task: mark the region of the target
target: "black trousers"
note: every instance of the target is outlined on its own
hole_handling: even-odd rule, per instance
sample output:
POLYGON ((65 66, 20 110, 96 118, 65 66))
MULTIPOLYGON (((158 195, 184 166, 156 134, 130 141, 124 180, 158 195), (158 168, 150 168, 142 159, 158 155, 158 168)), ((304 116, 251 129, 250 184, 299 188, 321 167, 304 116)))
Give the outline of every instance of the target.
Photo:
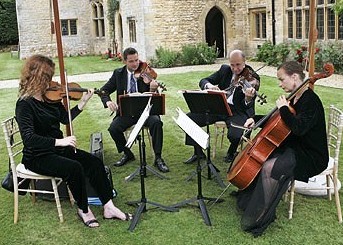
MULTIPOLYGON (((228 138, 230 142, 230 146, 228 152, 228 154, 234 154, 236 151, 239 145, 240 140, 243 134, 244 130, 237 128, 231 126, 231 122, 243 126, 248 117, 248 116, 242 113, 235 113, 231 116, 225 115, 219 115, 209 114, 207 119, 206 114, 190 113, 188 113, 187 116, 191 119, 198 125, 201 127, 208 125, 206 124, 211 125, 218 121, 225 121, 228 129, 227 138, 228 138)), ((197 146, 196 142, 186 134, 186 139, 185 141, 186 145, 190 145, 197 146)))
POLYGON ((67 184, 78 206, 84 213, 88 212, 88 198, 86 190, 86 181, 85 177, 88 176, 90 184, 98 194, 99 198, 103 205, 107 203, 113 196, 113 195, 110 183, 107 177, 103 163, 100 159, 89 153, 79 149, 75 152, 73 148, 67 146, 64 150, 56 154, 50 154, 36 157, 30 162, 24 164, 28 169, 39 174, 58 177, 62 178, 67 184))
MULTIPOLYGON (((119 153, 125 151, 126 139, 124 133, 128 128, 137 123, 139 117, 137 116, 131 117, 133 116, 116 116, 111 123, 108 129, 109 132, 116 145, 117 149, 119 153)), ((158 115, 153 115, 148 117, 146 121, 144 126, 148 126, 150 134, 152 138, 153 149, 155 154, 160 156, 162 152, 163 140, 163 123, 158 115)))

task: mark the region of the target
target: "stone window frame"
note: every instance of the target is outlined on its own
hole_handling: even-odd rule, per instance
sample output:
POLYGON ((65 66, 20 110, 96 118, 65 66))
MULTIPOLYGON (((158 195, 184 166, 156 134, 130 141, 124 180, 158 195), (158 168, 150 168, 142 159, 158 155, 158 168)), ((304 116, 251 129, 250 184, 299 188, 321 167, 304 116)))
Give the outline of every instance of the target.
POLYGON ((91 2, 92 10, 92 20, 93 24, 94 36, 98 38, 102 38, 105 37, 105 20, 104 7, 102 1, 93 1, 91 2))
POLYGON ((133 17, 128 17, 127 19, 128 23, 129 37, 130 42, 132 43, 136 43, 137 41, 136 23, 136 19, 133 17))
POLYGON ((61 24, 61 32, 62 36, 76 36, 78 34, 77 27, 77 19, 62 19, 60 20, 61 24))
POLYGON ((267 22, 266 24, 267 18, 267 12, 265 7, 263 7, 259 8, 249 9, 250 22, 251 28, 251 35, 253 39, 258 40, 266 40, 267 38, 267 22))
MULTIPOLYGON (((317 40, 343 40, 343 20, 338 15, 334 13, 332 7, 335 1, 333 0, 319 0, 316 9, 316 24, 318 32, 317 40)), ((301 0, 301 6, 299 3, 300 0, 286 0, 286 7, 285 11, 287 31, 287 37, 290 39, 300 40, 304 40, 308 39, 309 27, 309 0, 301 0)))

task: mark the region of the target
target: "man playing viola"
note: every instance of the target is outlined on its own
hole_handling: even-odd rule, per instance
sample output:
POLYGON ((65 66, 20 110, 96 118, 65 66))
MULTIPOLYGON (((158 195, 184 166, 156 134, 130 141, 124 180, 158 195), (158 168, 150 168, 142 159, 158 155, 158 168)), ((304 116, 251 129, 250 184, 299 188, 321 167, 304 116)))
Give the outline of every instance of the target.
MULTIPOLYGON (((217 115, 209 114, 209 124, 212 124, 218 121, 225 121, 228 128, 228 132, 227 136, 230 142, 231 143, 224 161, 228 163, 232 162, 236 153, 243 131, 242 129, 232 127, 231 122, 239 125, 243 125, 247 119, 255 114, 254 100, 256 96, 256 91, 259 87, 259 76, 255 73, 251 67, 245 64, 245 54, 240 50, 233 50, 229 56, 229 65, 223 64, 220 69, 208 77, 203 79, 199 83, 199 85, 202 90, 206 89, 215 90, 223 90, 227 91, 227 101, 232 112, 233 116, 225 115, 217 115), (253 79, 249 82, 252 86, 244 91, 237 81, 245 69, 249 69, 253 79)), ((206 126, 206 118, 204 114, 188 113, 188 116, 201 127, 206 126)), ((185 164, 194 163, 197 159, 197 153, 202 151, 197 151, 195 142, 190 137, 186 135, 186 145, 194 145, 194 154, 189 159, 184 162, 185 164)), ((204 159, 206 155, 202 154, 199 158, 204 159)))
MULTIPOLYGON (((121 68, 115 69, 111 77, 108 81, 100 90, 106 92, 100 96, 105 109, 106 107, 112 112, 116 111, 116 115, 113 120, 108 129, 109 132, 116 145, 117 149, 119 153, 124 152, 124 153, 120 160, 113 164, 116 166, 122 166, 135 159, 134 155, 129 148, 125 147, 126 143, 126 139, 124 133, 128 128, 137 123, 139 116, 121 116, 118 111, 119 95, 123 95, 129 93, 142 92, 154 92, 158 89, 158 84, 155 80, 151 80, 145 76, 137 78, 134 75, 140 64, 138 53, 136 49, 132 48, 126 48, 123 53, 123 60, 126 65, 121 68), (110 94, 116 91, 116 101, 111 101, 110 94)), ((158 115, 150 115, 146 121, 145 124, 149 129, 152 138, 153 148, 155 155, 154 165, 162 172, 167 172, 170 170, 162 158, 163 134, 163 123, 158 115)))

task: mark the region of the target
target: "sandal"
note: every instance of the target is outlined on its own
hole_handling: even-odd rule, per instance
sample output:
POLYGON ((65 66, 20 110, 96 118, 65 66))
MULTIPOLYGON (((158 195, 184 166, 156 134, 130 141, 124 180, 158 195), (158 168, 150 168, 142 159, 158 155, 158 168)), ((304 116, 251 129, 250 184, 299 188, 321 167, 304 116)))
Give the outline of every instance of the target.
POLYGON ((84 221, 82 217, 79 213, 77 213, 79 218, 80 218, 84 225, 90 228, 95 228, 99 227, 99 222, 95 219, 87 220, 89 221, 84 221), (97 226, 92 226, 92 224, 98 224, 97 226))

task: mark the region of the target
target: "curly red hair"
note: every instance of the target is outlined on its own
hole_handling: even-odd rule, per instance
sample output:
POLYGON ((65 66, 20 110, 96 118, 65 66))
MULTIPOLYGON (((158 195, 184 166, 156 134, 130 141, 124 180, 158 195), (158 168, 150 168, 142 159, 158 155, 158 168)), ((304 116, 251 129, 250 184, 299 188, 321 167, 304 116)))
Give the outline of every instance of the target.
POLYGON ((22 99, 32 97, 37 94, 44 94, 48 88, 54 74, 55 70, 55 63, 49 58, 45 56, 41 55, 34 55, 28 58, 23 67, 21 72, 21 76, 19 86, 19 95, 22 99))

